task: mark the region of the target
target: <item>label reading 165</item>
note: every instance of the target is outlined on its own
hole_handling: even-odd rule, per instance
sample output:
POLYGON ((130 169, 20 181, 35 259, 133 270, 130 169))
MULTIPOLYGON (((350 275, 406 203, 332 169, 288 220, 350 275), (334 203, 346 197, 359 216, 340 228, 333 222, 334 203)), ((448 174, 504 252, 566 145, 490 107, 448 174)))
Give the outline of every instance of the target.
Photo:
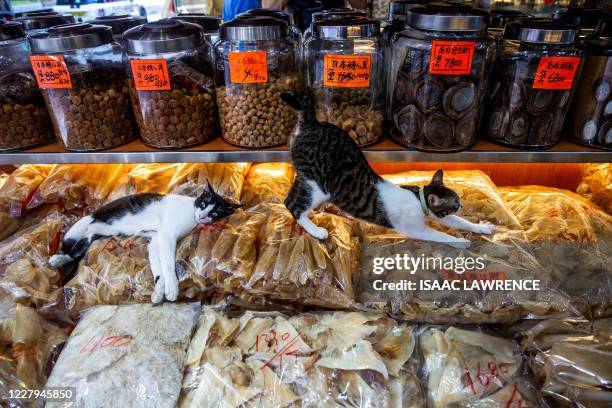
POLYGON ((145 60, 130 60, 136 89, 141 91, 154 90, 170 90, 170 80, 166 60, 162 59, 149 59, 145 60))

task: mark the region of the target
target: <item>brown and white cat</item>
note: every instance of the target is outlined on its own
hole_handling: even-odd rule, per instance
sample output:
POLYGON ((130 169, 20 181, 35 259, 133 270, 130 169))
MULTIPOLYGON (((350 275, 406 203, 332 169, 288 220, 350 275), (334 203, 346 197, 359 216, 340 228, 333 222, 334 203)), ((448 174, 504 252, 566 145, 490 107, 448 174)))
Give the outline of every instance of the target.
POLYGON ((415 186, 399 187, 383 179, 373 171, 360 149, 346 133, 336 126, 328 123, 320 123, 316 118, 314 105, 307 95, 296 93, 283 93, 282 100, 300 113, 300 119, 290 142, 291 157, 296 173, 295 181, 285 201, 285 205, 303 228, 317 239, 326 239, 329 233, 323 228, 317 226, 308 218, 311 211, 323 203, 332 203, 354 217, 394 229, 408 238, 445 243, 457 248, 467 248, 470 244, 469 240, 445 234, 426 225, 427 216, 448 227, 484 234, 494 233, 494 225, 489 223, 474 224, 456 215, 461 206, 459 197, 456 192, 444 186, 442 169, 437 171, 429 184, 421 188, 415 186))

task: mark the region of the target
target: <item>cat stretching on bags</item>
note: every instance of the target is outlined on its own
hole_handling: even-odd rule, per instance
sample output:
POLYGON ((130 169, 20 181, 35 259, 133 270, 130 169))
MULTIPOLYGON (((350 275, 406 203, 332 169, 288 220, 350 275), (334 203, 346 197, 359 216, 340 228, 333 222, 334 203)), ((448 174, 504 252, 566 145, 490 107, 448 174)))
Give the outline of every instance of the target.
POLYGON ((291 157, 296 174, 294 183, 285 201, 285 205, 302 227, 310 234, 319 239, 324 239, 329 235, 325 229, 317 226, 309 219, 310 212, 323 203, 330 202, 354 217, 386 227, 392 228, 406 237, 421 240, 445 243, 457 248, 467 248, 470 244, 469 240, 452 236, 428 227, 425 222, 428 216, 444 226, 484 234, 494 233, 494 226, 489 223, 474 224, 456 215, 460 208, 460 199, 456 192, 444 186, 442 169, 437 171, 429 184, 421 188, 415 186, 399 187, 381 177, 373 171, 360 149, 347 133, 333 124, 317 122, 313 101, 306 95, 290 92, 282 94, 282 100, 299 112, 300 118, 290 144, 291 157))
POLYGON ((97 239, 115 236, 136 236, 150 238, 148 246, 148 254, 150 266, 155 282, 155 287, 151 297, 152 303, 160 303, 165 298, 171 302, 178 298, 178 281, 175 269, 177 241, 189 233, 199 224, 209 224, 228 216, 241 205, 229 203, 214 191, 211 185, 207 182, 201 195, 197 198, 172 194, 164 195, 152 193, 145 193, 128 196, 115 200, 103 206, 88 216, 83 217, 68 230, 63 239, 61 250, 48 261, 53 268, 60 268, 65 283, 77 272, 79 262, 85 255, 90 245, 97 239))

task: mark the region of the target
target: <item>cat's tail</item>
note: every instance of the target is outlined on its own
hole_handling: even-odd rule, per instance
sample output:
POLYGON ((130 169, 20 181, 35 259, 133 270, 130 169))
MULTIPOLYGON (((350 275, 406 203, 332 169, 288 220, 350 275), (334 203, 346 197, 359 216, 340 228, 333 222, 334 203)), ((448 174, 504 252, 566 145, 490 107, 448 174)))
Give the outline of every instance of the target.
POLYGON ((281 99, 292 108, 303 113, 303 118, 306 124, 307 123, 317 122, 316 115, 315 106, 313 100, 310 95, 306 93, 296 92, 290 91, 292 92, 283 92, 281 95, 281 99))

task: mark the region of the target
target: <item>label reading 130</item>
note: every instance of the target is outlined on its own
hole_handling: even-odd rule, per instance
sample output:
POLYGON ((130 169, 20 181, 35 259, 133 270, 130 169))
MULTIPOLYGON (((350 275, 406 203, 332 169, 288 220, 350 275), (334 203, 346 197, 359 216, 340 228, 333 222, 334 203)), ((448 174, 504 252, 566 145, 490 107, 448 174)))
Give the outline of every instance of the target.
POLYGON ((8 395, 1 396, 0 400, 4 399, 8 396, 8 400, 30 401, 43 400, 47 402, 76 402, 76 392, 74 387, 69 387, 61 388, 51 387, 44 389, 12 389, 8 390, 8 395))

